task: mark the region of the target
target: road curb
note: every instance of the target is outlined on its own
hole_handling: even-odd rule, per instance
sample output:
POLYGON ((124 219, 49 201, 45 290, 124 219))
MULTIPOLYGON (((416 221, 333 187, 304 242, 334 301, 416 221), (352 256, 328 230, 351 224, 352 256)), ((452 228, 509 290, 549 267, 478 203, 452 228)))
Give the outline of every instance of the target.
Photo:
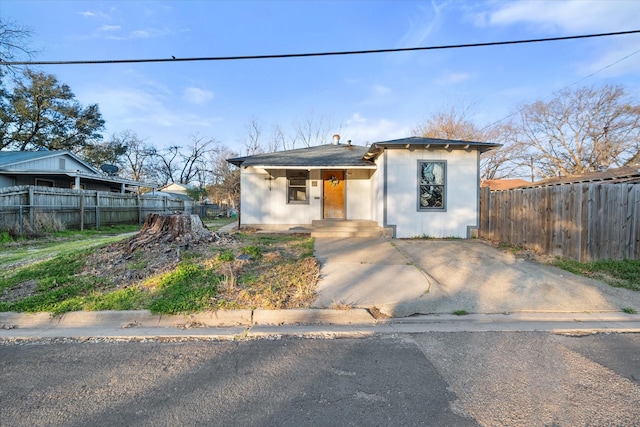
POLYGON ((224 310, 185 315, 156 315, 146 311, 122 311, 74 312, 55 317, 47 313, 0 313, 0 341, 66 338, 83 340, 100 339, 169 339, 173 340, 204 339, 217 340, 263 338, 290 336, 310 338, 362 337, 403 333, 446 332, 549 332, 561 334, 582 335, 597 333, 640 333, 640 315, 611 312, 587 313, 545 313, 529 312, 494 314, 472 314, 461 316, 446 314, 421 315, 402 318, 374 319, 366 309, 335 310, 315 309, 295 309, 291 310, 224 310))
POLYGON ((135 327, 154 328, 173 328, 224 327, 264 325, 316 325, 320 324, 333 325, 348 325, 375 324, 375 318, 365 309, 336 310, 328 309, 303 309, 271 310, 258 309, 254 310, 222 310, 181 315, 163 315, 153 314, 147 310, 125 311, 91 311, 71 312, 56 316, 49 313, 20 313, 10 312, 0 313, 0 329, 14 329, 89 328, 93 327, 112 328, 131 328, 135 327))

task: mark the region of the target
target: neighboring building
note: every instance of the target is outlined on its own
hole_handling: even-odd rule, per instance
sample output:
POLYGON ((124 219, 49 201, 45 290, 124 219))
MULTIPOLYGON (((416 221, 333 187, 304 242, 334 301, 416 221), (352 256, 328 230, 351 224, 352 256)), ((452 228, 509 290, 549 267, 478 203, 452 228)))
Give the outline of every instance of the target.
POLYGON ((640 183, 640 166, 625 166, 623 167, 610 169, 600 172, 592 172, 581 174, 550 178, 525 185, 521 188, 550 186, 571 184, 584 183, 608 183, 612 184, 619 183, 626 183, 631 184, 640 183))
POLYGON ((241 226, 264 228, 306 227, 316 220, 336 219, 351 220, 370 220, 391 231, 395 238, 406 238, 423 236, 442 237, 469 237, 478 226, 479 208, 479 159, 481 153, 500 146, 499 144, 414 137, 373 143, 368 147, 340 144, 336 135, 334 144, 230 159, 227 160, 241 169, 241 226))
POLYGON ((0 188, 23 185, 29 185, 47 187, 81 189, 123 193, 128 192, 137 192, 140 187, 156 188, 155 184, 143 183, 106 175, 68 151, 0 151, 0 188))
POLYGON ((192 201, 194 200, 188 195, 188 190, 192 190, 196 188, 186 184, 172 183, 161 187, 158 190, 158 192, 170 194, 172 197, 183 200, 192 201))
POLYGON ((489 187, 491 191, 502 190, 507 190, 524 186, 527 186, 533 184, 529 181, 518 179, 493 179, 491 180, 485 180, 481 182, 481 187, 489 187))

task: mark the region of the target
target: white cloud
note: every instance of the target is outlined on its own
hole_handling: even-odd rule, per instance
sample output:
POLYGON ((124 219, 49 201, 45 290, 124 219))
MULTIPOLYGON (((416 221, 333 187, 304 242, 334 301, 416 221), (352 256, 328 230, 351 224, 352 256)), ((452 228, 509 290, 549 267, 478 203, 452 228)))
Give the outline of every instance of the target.
POLYGON ((419 13, 416 13, 413 20, 409 24, 409 28, 398 43, 400 47, 415 47, 423 45, 430 35, 441 26, 441 11, 444 5, 438 5, 432 1, 430 9, 421 5, 419 7, 419 13))
POLYGON ((385 95, 391 93, 392 91, 391 89, 383 85, 378 84, 373 87, 373 92, 378 95, 385 95))
POLYGON ((468 73, 460 72, 451 72, 453 73, 448 73, 438 79, 438 83, 445 84, 454 84, 462 82, 467 80, 472 76, 468 73))
POLYGON ((518 1, 507 3, 497 3, 501 6, 495 10, 478 14, 477 23, 491 25, 510 25, 528 23, 546 31, 560 30, 567 33, 598 31, 616 31, 635 29, 640 21, 640 9, 637 2, 628 0, 618 1, 585 0, 545 1, 518 1))
POLYGON ((206 103, 214 98, 214 93, 206 90, 195 87, 189 87, 184 90, 183 97, 187 102, 198 105, 202 105, 206 103))
POLYGON ((115 31, 121 29, 121 26, 119 25, 104 25, 97 30, 99 31, 115 31))
POLYGON ((102 12, 83 11, 82 12, 78 12, 76 13, 86 18, 95 18, 108 19, 109 17, 108 15, 102 12))
POLYGON ((355 145, 364 145, 368 143, 390 139, 406 137, 409 132, 408 128, 404 128, 396 122, 385 118, 369 119, 356 112, 350 118, 346 120, 342 132, 344 140, 351 139, 355 145))
POLYGON ((179 142, 187 137, 189 133, 200 131, 205 132, 216 123, 220 122, 221 118, 212 116, 200 111, 190 111, 176 105, 171 97, 162 95, 155 91, 146 91, 139 88, 125 87, 92 87, 89 91, 80 94, 83 99, 91 99, 98 103, 102 115, 105 120, 108 134, 128 129, 134 129, 139 136, 147 138, 153 143, 159 146, 179 142))

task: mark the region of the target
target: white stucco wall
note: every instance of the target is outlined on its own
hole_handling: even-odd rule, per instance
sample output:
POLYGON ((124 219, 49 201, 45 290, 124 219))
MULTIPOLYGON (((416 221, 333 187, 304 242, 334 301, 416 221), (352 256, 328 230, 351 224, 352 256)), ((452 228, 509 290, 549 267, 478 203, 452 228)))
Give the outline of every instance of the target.
POLYGON ((400 149, 384 150, 387 157, 387 180, 386 195, 387 225, 396 226, 396 238, 407 238, 424 236, 439 237, 467 237, 467 226, 476 227, 478 222, 478 151, 454 150, 450 151, 438 149, 434 150, 422 149, 408 150, 400 149), (420 160, 446 160, 445 210, 418 211, 418 164, 420 160))
POLYGON ((370 178, 371 170, 361 169, 357 170, 348 170, 346 174, 346 219, 356 219, 369 220, 373 219, 372 214, 372 202, 371 191, 372 187, 370 178))
MULTIPOLYGON (((309 204, 287 204, 287 182, 285 170, 267 170, 251 167, 241 170, 241 226, 259 226, 263 228, 270 225, 289 226, 309 226, 313 220, 322 219, 322 182, 320 170, 311 170, 309 177, 308 194, 309 204)), ((347 219, 372 219, 371 209, 372 199, 371 191, 370 170, 356 170, 346 170, 346 211, 347 219)))

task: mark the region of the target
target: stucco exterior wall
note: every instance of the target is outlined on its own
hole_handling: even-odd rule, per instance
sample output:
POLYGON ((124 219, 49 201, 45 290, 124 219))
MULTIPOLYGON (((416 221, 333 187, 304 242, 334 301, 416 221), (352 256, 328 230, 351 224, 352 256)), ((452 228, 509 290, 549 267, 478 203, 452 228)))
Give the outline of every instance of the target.
POLYGON ((266 170, 250 167, 241 172, 241 225, 259 226, 264 224, 281 225, 309 225, 313 219, 319 219, 321 196, 321 186, 312 187, 311 180, 319 180, 319 173, 311 170, 308 191, 308 204, 287 204, 287 187, 286 170, 271 170, 269 174, 266 170), (319 213, 314 216, 314 212, 319 213))
POLYGON ((372 187, 370 178, 371 170, 363 169, 357 169, 355 170, 348 170, 346 174, 346 218, 354 220, 358 219, 367 220, 373 219, 372 214, 372 202, 371 191, 372 187))
POLYGON ((387 225, 396 227, 396 238, 406 238, 426 236, 437 237, 468 237, 468 227, 476 227, 478 223, 479 194, 478 189, 478 152, 474 150, 439 150, 419 149, 411 150, 385 150, 387 170, 386 203, 387 215, 387 225), (418 163, 422 160, 446 160, 445 210, 418 211, 418 163))
MULTIPOLYGON (((287 226, 309 226, 313 220, 322 219, 323 210, 322 201, 323 200, 321 170, 313 170, 309 171, 308 192, 308 204, 293 204, 287 203, 287 185, 286 170, 267 170, 259 168, 249 167, 241 171, 241 225, 266 228, 270 225, 287 226)), ((355 169, 346 171, 346 219, 372 219, 371 212, 372 197, 370 175, 372 171, 355 169)))

